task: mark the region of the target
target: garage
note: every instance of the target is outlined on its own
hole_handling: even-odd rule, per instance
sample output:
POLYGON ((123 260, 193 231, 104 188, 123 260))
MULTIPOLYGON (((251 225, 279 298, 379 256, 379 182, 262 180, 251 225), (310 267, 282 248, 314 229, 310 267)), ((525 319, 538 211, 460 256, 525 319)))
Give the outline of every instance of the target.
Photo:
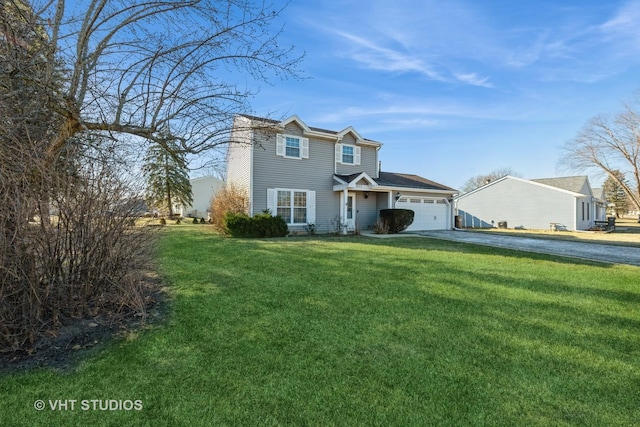
POLYGON ((439 230, 448 229, 449 207, 445 200, 421 197, 401 197, 396 203, 395 207, 398 209, 409 209, 415 212, 413 223, 408 227, 406 231, 432 230, 439 230))

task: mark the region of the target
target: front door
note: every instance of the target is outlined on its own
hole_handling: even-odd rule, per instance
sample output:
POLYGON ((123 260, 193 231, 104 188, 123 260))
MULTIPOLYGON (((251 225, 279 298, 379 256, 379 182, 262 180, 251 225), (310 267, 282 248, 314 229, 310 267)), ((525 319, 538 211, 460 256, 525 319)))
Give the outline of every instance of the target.
POLYGON ((354 231, 356 228, 356 197, 355 193, 348 193, 346 202, 345 203, 345 218, 344 223, 346 227, 347 231, 354 231))

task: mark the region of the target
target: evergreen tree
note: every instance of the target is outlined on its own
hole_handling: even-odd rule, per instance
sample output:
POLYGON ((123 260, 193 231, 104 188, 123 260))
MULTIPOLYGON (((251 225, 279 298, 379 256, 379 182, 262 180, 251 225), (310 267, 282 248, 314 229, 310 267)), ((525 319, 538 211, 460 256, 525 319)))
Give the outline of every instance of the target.
POLYGON ((162 145, 153 143, 148 149, 144 161, 143 171, 145 175, 147 183, 146 197, 149 204, 157 207, 162 211, 166 211, 171 217, 174 213, 173 206, 177 203, 187 206, 193 202, 192 190, 185 158, 174 142, 169 141, 162 145))
POLYGON ((629 201, 628 196, 623 186, 619 182, 627 183, 623 173, 618 170, 614 170, 613 173, 616 177, 609 176, 604 183, 603 188, 605 197, 608 203, 614 205, 613 209, 617 218, 619 218, 621 213, 623 214, 627 209, 629 201))

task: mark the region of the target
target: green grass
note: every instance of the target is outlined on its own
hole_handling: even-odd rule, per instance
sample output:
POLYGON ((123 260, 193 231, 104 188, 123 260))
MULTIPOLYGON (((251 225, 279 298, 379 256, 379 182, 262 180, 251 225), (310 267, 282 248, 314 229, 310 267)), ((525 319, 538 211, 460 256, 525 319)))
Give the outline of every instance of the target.
POLYGON ((166 230, 157 257, 173 297, 167 322, 140 333, 136 339, 117 342, 67 374, 49 370, 0 376, 0 425, 151 425, 156 426, 267 425, 417 425, 639 425, 640 416, 640 269, 562 259, 420 238, 377 239, 367 238, 294 238, 267 240, 222 239, 205 231, 207 227, 183 226, 166 230), (141 411, 36 411, 32 406, 37 399, 139 399, 144 404, 141 411))

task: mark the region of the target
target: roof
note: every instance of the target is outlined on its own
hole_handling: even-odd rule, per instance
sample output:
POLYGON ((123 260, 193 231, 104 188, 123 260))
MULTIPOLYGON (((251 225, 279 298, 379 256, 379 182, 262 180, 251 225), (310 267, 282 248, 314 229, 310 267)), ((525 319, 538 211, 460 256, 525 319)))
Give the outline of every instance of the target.
POLYGON ((546 187, 555 191, 567 193, 572 195, 575 197, 584 197, 585 195, 581 193, 582 185, 587 177, 566 177, 556 178, 534 179, 526 179, 507 175, 490 182, 469 192, 459 195, 457 199, 465 198, 473 194, 484 191, 485 189, 496 185, 507 180, 513 180, 538 186, 546 187), (572 189, 577 187, 577 189, 572 189))
POLYGON ((334 136, 340 138, 344 133, 353 132, 359 138, 363 138, 360 140, 371 144, 382 145, 380 142, 360 136, 358 132, 350 126, 340 131, 331 130, 309 126, 296 115, 290 117, 282 121, 278 120, 255 116, 245 114, 241 114, 241 116, 253 121, 259 121, 274 125, 280 125, 295 121, 308 130, 315 132, 334 136))
MULTIPOLYGON (((387 172, 379 172, 379 178, 372 178, 379 186, 405 188, 414 188, 420 190, 435 190, 456 192, 457 190, 414 174, 407 174, 387 172)), ((361 172, 353 174, 347 175, 336 175, 336 177, 347 183, 351 182, 363 174, 361 172)))
POLYGON ((587 176, 572 176, 570 177, 544 178, 540 179, 532 179, 531 181, 570 191, 577 193, 581 193, 585 183, 589 180, 587 176))
POLYGON ((602 188, 598 187, 600 188, 595 188, 591 191, 593 191, 593 196, 597 198, 602 201, 606 201, 606 197, 604 192, 604 188, 602 188))
POLYGON ((408 174, 385 172, 379 172, 379 178, 374 179, 380 186, 393 186, 409 188, 450 191, 455 192, 457 190, 414 174, 408 174))

